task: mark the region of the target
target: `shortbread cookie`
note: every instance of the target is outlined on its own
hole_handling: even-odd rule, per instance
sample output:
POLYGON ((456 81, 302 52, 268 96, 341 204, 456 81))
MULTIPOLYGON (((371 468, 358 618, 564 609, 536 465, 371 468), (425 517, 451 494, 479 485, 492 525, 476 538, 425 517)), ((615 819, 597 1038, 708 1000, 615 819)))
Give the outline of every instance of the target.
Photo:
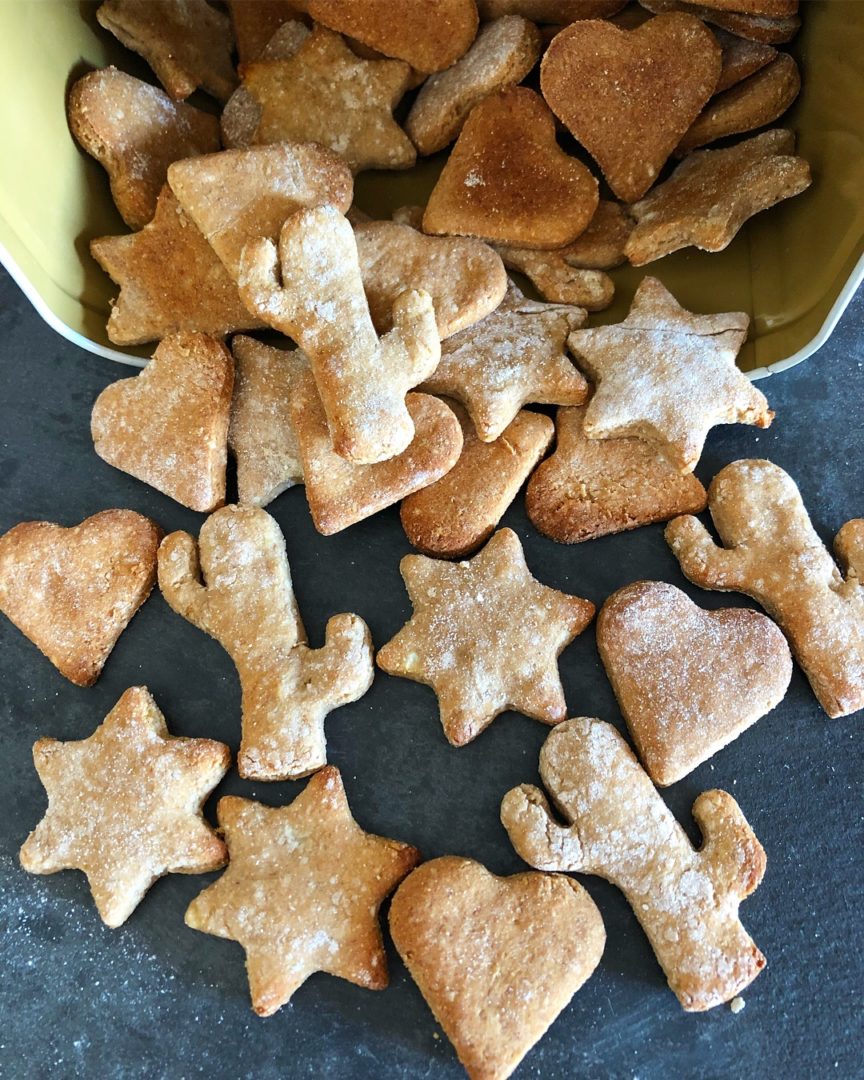
POLYGON ((367 221, 354 224, 360 271, 373 324, 380 334, 392 329, 392 313, 398 297, 408 287, 428 293, 432 299, 439 336, 442 340, 475 323, 496 309, 504 297, 507 287, 507 275, 500 257, 481 241, 462 237, 427 237, 411 226, 390 221, 367 221))
POLYGON ((272 37, 286 22, 297 19, 303 12, 306 6, 305 0, 227 0, 239 61, 241 65, 257 60, 272 37))
POLYGON ((363 0, 362 5, 353 0, 308 0, 305 7, 312 19, 331 29, 345 34, 384 55, 404 60, 419 72, 430 73, 447 69, 468 50, 477 33, 478 19, 475 0, 425 0, 421 3, 413 2, 395 11, 391 0, 363 0))
POLYGON ((445 736, 455 746, 462 746, 476 738, 500 713, 510 708, 548 724, 557 724, 566 717, 566 705, 557 666, 557 656, 591 621, 595 608, 590 602, 544 586, 529 573, 518 536, 507 528, 499 530, 473 559, 455 564, 416 555, 405 556, 399 566, 415 612, 409 622, 377 653, 376 662, 386 672, 430 685, 437 694, 445 736))
POLYGON ((228 17, 203 0, 104 0, 96 12, 98 21, 127 47, 141 55, 151 67, 170 96, 177 100, 185 99, 199 86, 221 101, 226 101, 237 81, 231 58, 233 39, 228 17))
POLYGON ((261 239, 246 246, 241 264, 240 291, 246 305, 276 329, 293 338, 308 356, 325 412, 335 452, 355 464, 373 464, 403 453, 414 436, 414 427, 405 403, 405 394, 435 370, 440 359, 440 346, 432 300, 428 293, 406 287, 394 301, 391 314, 393 329, 379 339, 371 318, 360 269, 357 246, 350 223, 331 205, 297 212, 284 222, 277 247, 270 239, 261 239))
POLYGON ((528 872, 500 878, 473 860, 448 855, 425 863, 406 878, 394 896, 389 915, 390 933, 411 975, 455 1049, 470 1078, 477 1080, 506 1080, 596 968, 605 946, 605 931, 599 911, 583 887, 565 877, 528 872))
POLYGON ((70 528, 42 521, 20 523, 0 538, 0 609, 68 679, 80 687, 94 684, 119 636, 150 593, 156 578, 156 551, 163 534, 153 521, 129 510, 105 510, 70 528))
POLYGON ((637 437, 592 439, 584 434, 585 407, 559 408, 556 418, 556 450, 534 473, 526 490, 525 503, 528 516, 539 531, 559 543, 575 543, 667 520, 678 514, 702 512, 707 504, 707 493, 693 473, 681 473, 658 444, 637 437))
POLYGON ((589 394, 588 384, 567 355, 566 342, 569 333, 584 322, 585 312, 576 306, 544 304, 528 299, 511 283, 504 301, 492 314, 443 343, 441 361, 434 373, 423 385, 424 389, 454 398, 466 406, 480 439, 488 443, 496 440, 526 403, 557 404, 582 404, 589 394))
POLYGON ((71 132, 82 147, 102 164, 109 176, 112 197, 124 221, 133 229, 139 229, 153 218, 159 194, 166 180, 168 166, 176 160, 219 150, 219 124, 215 117, 183 103, 176 103, 160 90, 112 67, 87 73, 72 86, 67 103, 67 114, 71 132))
POLYGON ((330 765, 313 776, 303 791, 288 806, 270 807, 254 801, 231 796, 221 798, 216 811, 231 856, 226 872, 192 901, 185 915, 186 924, 194 929, 239 942, 245 952, 253 1010, 262 1017, 274 1014, 314 972, 323 971, 368 989, 384 989, 388 982, 387 962, 377 912, 384 899, 421 858, 415 847, 365 832, 352 818, 339 771, 330 765))
POLYGON ((780 54, 772 46, 743 39, 716 27, 713 32, 722 48, 721 72, 715 91, 715 95, 719 94, 770 64, 780 54))
POLYGON ((289 59, 262 59, 243 66, 242 89, 258 104, 259 118, 249 143, 316 142, 339 153, 354 172, 371 168, 398 169, 412 166, 417 154, 409 138, 394 120, 391 114, 408 87, 411 68, 400 60, 364 60, 357 57, 339 35, 317 26, 289 59))
POLYGON ((637 437, 660 443, 682 472, 691 472, 699 460, 709 429, 719 423, 745 423, 767 428, 774 417, 764 396, 736 366, 734 361, 747 333, 749 318, 743 312, 696 315, 685 310, 656 278, 646 277, 639 285, 626 320, 616 325, 572 332, 568 339, 569 347, 597 385, 583 420, 583 432, 590 438, 637 437))
POLYGON ((478 0, 478 9, 482 20, 488 20, 511 14, 517 14, 535 22, 559 25, 567 25, 579 19, 599 19, 608 18, 620 11, 628 0, 478 0))
MULTIPOLYGON (((227 149, 244 148, 253 144, 262 115, 262 106, 258 99, 240 81, 241 85, 234 91, 222 111, 220 122, 223 146, 227 149)), ((264 46, 256 60, 288 60, 293 58, 312 32, 300 19, 290 19, 277 28, 264 46)), ((241 67, 241 77, 246 65, 241 67)))
POLYGON ((797 14, 799 6, 799 0, 711 0, 705 6, 720 10, 725 10, 737 13, 774 18, 789 17, 797 14))
POLYGON ((138 232, 126 235, 99 237, 90 242, 90 253, 121 289, 112 307, 107 326, 108 339, 118 345, 132 345, 161 340, 179 332, 200 332, 220 337, 237 330, 258 328, 265 325, 242 304, 236 284, 197 227, 184 213, 167 184, 160 194, 153 220, 138 232))
POLYGON ((400 511, 402 525, 412 545, 426 555, 449 558, 462 558, 477 549, 493 532, 522 485, 550 444, 554 434, 554 425, 548 417, 526 410, 520 411, 495 442, 483 442, 477 436, 467 415, 454 403, 463 431, 463 447, 458 462, 443 478, 405 499, 400 511))
POLYGON ((614 193, 627 203, 643 196, 715 90, 721 70, 721 49, 714 37, 701 21, 690 15, 675 13, 655 17, 629 32, 604 21, 575 22, 556 36, 544 56, 541 68, 541 86, 544 97, 555 114, 597 162, 614 193))
POLYGON ((230 767, 230 751, 224 744, 207 739, 171 737, 165 719, 146 687, 128 688, 96 731, 85 740, 64 742, 48 738, 38 739, 33 748, 34 764, 48 795, 48 811, 20 849, 20 862, 26 871, 45 875, 73 868, 85 872, 100 917, 110 927, 117 928, 129 918, 153 883, 168 873, 202 874, 221 868, 227 861, 227 848, 203 817, 202 804, 230 767))
POLYGON ((618 590, 607 599, 597 618, 597 643, 603 663, 644 767, 655 783, 663 787, 677 782, 756 722, 784 698, 792 673, 792 659, 784 635, 769 618, 746 609, 702 610, 680 590, 667 583, 642 581, 618 590))
POLYGON ((501 243, 533 248, 554 248, 570 243, 587 228, 599 202, 597 181, 583 164, 561 150, 556 140, 554 116, 538 94, 525 87, 514 87, 489 96, 473 108, 429 198, 422 224, 426 233, 470 235, 501 243))
POLYGON ((709 6, 690 3, 685 0, 639 0, 641 6, 654 13, 661 13, 677 11, 688 13, 738 36, 761 43, 778 44, 790 41, 800 29, 801 20, 797 14, 773 17, 729 10, 720 10, 718 5, 709 6))
POLYGON ((484 25, 468 52, 449 69, 429 78, 420 89, 405 123, 405 129, 420 154, 429 155, 441 150, 457 137, 473 107, 492 93, 521 82, 539 60, 541 49, 540 35, 533 23, 519 16, 505 16, 484 25))
POLYGON ((344 212, 350 206, 353 196, 352 176, 344 161, 332 151, 314 144, 284 144, 230 150, 176 163, 169 168, 169 184, 184 210, 200 229, 233 278, 237 281, 243 248, 247 242, 264 237, 275 241, 286 219, 302 207, 329 204, 344 212))
POLYGON ((277 523, 262 509, 249 506, 227 506, 207 519, 201 529, 199 541, 183 531, 170 534, 158 549, 159 586, 170 607, 221 643, 237 666, 242 692, 242 737, 237 763, 241 777, 254 780, 297 779, 326 764, 324 721, 330 710, 362 698, 372 683, 371 639, 365 622, 354 614, 338 614, 328 621, 323 648, 310 649, 295 599, 284 541, 277 523))
POLYGON ((237 461, 238 502, 263 507, 289 487, 304 482, 299 446, 290 415, 292 388, 299 374, 309 366, 302 352, 274 348, 239 334, 231 343, 235 364, 235 383, 228 437, 228 444, 237 461))
POLYGON ((311 372, 305 372, 292 386, 291 415, 300 450, 306 494, 315 528, 324 535, 331 535, 367 518, 441 478, 456 464, 462 448, 462 434, 457 418, 443 402, 426 394, 410 393, 404 400, 416 433, 406 450, 385 461, 367 465, 355 465, 335 453, 322 404, 311 372))
POLYGON ((781 625, 825 712, 836 718, 864 708, 864 528, 864 519, 849 520, 835 536, 834 547, 843 572, 839 570, 814 529, 794 481, 779 467, 765 460, 741 460, 719 471, 709 488, 709 508, 723 547, 717 546, 697 518, 681 517, 670 523, 665 535, 686 576, 703 588, 743 592, 755 599, 781 625))
POLYGON ((713 97, 688 130, 679 144, 676 153, 682 155, 693 149, 716 141, 727 136, 753 130, 771 123, 783 114, 791 105, 799 93, 801 80, 797 64, 791 56, 780 52, 771 63, 726 91, 713 97))
POLYGON ((810 165, 803 159, 794 155, 795 136, 788 130, 774 129, 725 149, 698 151, 688 154, 668 179, 630 208, 637 222, 626 244, 626 254, 633 265, 640 266, 691 245, 707 251, 724 250, 749 218, 785 199, 797 195, 811 185, 810 165))
POLYGON ((146 483, 193 510, 209 512, 225 502, 227 439, 234 376, 233 361, 227 349, 216 339, 203 334, 176 334, 162 341, 145 369, 138 376, 113 382, 98 396, 91 415, 91 432, 96 453, 106 462, 146 483))
POLYGON ((765 870, 765 853, 734 799, 722 790, 705 791, 694 802, 692 814, 702 833, 703 845, 697 852, 614 726, 584 717, 562 724, 549 735, 540 754, 540 775, 566 825, 559 824, 541 790, 524 785, 509 791, 502 802, 501 819, 519 856, 537 869, 597 874, 622 889, 645 932, 673 991, 686 1011, 704 1011, 733 998, 749 985, 765 966, 765 959, 738 919, 738 905, 758 887, 765 870))

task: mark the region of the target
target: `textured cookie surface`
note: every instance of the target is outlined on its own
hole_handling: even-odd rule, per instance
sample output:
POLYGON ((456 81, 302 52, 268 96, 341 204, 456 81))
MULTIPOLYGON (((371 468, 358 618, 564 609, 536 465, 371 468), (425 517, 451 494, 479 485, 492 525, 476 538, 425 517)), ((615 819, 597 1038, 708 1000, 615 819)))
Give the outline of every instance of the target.
POLYGON ((189 905, 184 921, 193 928, 241 943, 245 953, 253 1008, 260 1016, 269 1016, 286 1003, 312 972, 323 971, 370 989, 383 989, 388 983, 387 963, 377 916, 380 903, 419 860, 419 852, 409 845, 365 832, 352 818, 339 771, 330 765, 314 775, 300 795, 288 806, 270 807, 254 801, 231 796, 221 799, 216 813, 231 856, 227 871, 189 905))
POLYGON ((164 718, 146 687, 134 687, 127 690, 95 732, 85 740, 65 743, 43 737, 33 747, 34 763, 48 795, 48 811, 21 848, 21 864, 31 873, 48 874, 68 868, 85 872, 99 913, 106 925, 116 927, 124 923, 156 879, 168 873, 205 873, 223 866, 228 856, 225 846, 203 818, 202 804, 230 766, 230 753, 226 745, 206 739, 171 737, 164 718))
POLYGON ((234 374, 233 360, 227 349, 215 339, 202 334, 177 334, 162 341, 145 369, 136 377, 111 383, 98 397, 91 415, 91 431, 96 453, 111 465, 137 478, 194 510, 209 512, 224 503, 228 429, 234 374))
POLYGON ((453 745, 460 746, 472 740, 508 707, 548 724, 557 724, 567 715, 557 664, 559 653, 589 624, 595 609, 590 602, 544 586, 529 573, 517 534, 507 528, 499 530, 482 550, 467 562, 451 563, 416 555, 406 556, 399 566, 415 612, 410 620, 377 654, 377 663, 386 672, 430 685, 438 697, 441 721, 446 736, 453 745))
POLYGON ((638 582, 617 591, 607 599, 597 619, 597 639, 601 657, 644 766, 654 782, 662 786, 672 785, 739 735, 782 700, 791 678, 792 660, 786 640, 777 626, 761 614, 740 608, 705 612, 674 586, 659 582, 638 582))
POLYGON ((514 87, 485 98, 471 112, 431 194, 422 220, 425 233, 470 235, 497 242, 533 248, 555 248, 571 242, 586 229, 599 203, 597 180, 583 164, 562 151, 556 142, 554 117, 540 96, 527 87, 514 87))
POLYGON ((560 543, 574 543, 666 520, 678 514, 702 512, 707 504, 707 495, 703 486, 692 473, 682 474, 658 444, 637 437, 589 439, 584 432, 585 407, 559 408, 556 417, 556 450, 534 473, 526 489, 526 510, 534 526, 545 535, 560 543))
POLYGON ((393 898, 389 918, 391 933, 402 958, 472 1080, 505 1080, 596 968, 605 944, 604 924, 596 907, 583 887, 563 877, 528 872, 499 878, 473 860, 448 856, 425 863, 406 878, 393 898))
POLYGON ((49 522, 22 522, 0 538, 0 610, 32 641, 66 678, 81 686, 90 686, 97 680, 107 658, 123 630, 149 594, 155 581, 156 551, 163 533, 153 521, 129 510, 105 510, 68 529, 49 522))

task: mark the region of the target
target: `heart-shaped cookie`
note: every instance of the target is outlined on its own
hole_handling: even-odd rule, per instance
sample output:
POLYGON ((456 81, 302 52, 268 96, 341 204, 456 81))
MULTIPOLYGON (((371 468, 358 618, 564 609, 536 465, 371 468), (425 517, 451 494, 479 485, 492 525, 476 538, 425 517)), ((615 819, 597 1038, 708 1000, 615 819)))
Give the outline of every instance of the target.
POLYGON ((426 862, 406 878, 393 898, 389 918, 391 933, 397 949, 472 1080, 505 1080, 596 968, 604 948, 605 932, 600 914, 587 892, 574 881, 562 876, 530 872, 499 878, 473 860, 449 856, 426 862))
POLYGON ((555 36, 541 64, 541 90, 551 109, 597 161, 616 196, 629 203, 643 196, 716 88, 721 68, 721 48, 712 34, 696 16, 675 12, 654 17, 632 31, 622 30, 605 21, 591 20, 574 23, 555 36))
POLYGON ((140 376, 111 383, 99 396, 92 411, 91 430, 96 452, 104 460, 196 511, 209 512, 224 504, 228 430, 234 373, 232 356, 219 341, 202 333, 178 333, 163 340, 140 376))
POLYGON ((663 787, 673 784, 725 746, 783 699, 791 677, 792 659, 786 640, 779 628, 764 615, 747 609, 702 610, 677 588, 667 583, 642 581, 622 588, 607 599, 597 620, 597 640, 601 658, 644 765, 654 782, 663 787))
POLYGON ((471 112, 430 197, 423 218, 423 231, 433 234, 460 234, 527 248, 556 248, 572 242, 588 227, 599 203, 597 180, 583 164, 562 151, 556 141, 554 117, 538 94, 526 87, 514 87, 484 99, 471 112))
POLYGON ((96 682, 107 658, 123 630, 152 590, 156 574, 156 552, 163 533, 154 522, 130 510, 106 510, 69 529, 44 521, 20 523, 0 538, 0 610, 33 642, 67 679, 80 686, 89 686, 96 682))

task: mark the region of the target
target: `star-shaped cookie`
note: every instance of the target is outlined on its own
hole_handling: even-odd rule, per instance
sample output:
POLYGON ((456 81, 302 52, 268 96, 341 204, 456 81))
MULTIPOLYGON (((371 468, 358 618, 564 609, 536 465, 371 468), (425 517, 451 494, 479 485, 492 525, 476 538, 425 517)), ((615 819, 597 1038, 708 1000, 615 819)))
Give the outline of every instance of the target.
POLYGON ((632 265, 641 266, 687 246, 714 252, 726 248, 745 222, 754 215, 804 191, 811 183, 810 167, 804 159, 794 155, 795 138, 791 130, 775 129, 723 149, 698 151, 688 154, 667 180, 654 188, 630 209, 637 222, 626 244, 625 253, 632 265))
POLYGON ((221 799, 216 812, 232 858, 224 875, 190 904, 184 921, 193 928, 241 943, 245 951, 253 1010, 264 1017, 276 1012, 313 972, 323 971, 370 989, 383 989, 389 980, 377 910, 384 899, 420 859, 419 851, 409 845, 367 833, 353 820, 338 768, 329 765, 314 775, 302 793, 290 805, 277 808, 233 796, 221 799))
POLYGON ((560 652, 587 626, 594 614, 594 604, 540 584, 528 571, 519 539, 511 529, 500 529, 481 552, 467 562, 451 563, 416 555, 406 556, 399 566, 415 611, 410 621, 377 653, 377 664, 386 672, 430 685, 438 696, 441 720, 446 737, 455 746, 465 745, 483 731, 499 713, 511 708, 553 726, 566 717, 566 705, 556 662, 560 652))
POLYGON ((365 60, 357 57, 339 35, 318 26, 304 41, 293 56, 283 59, 261 59, 243 67, 243 89, 260 107, 260 115, 251 143, 256 144, 315 141, 341 154, 353 171, 368 168, 405 168, 413 165, 417 154, 409 138, 393 119, 392 111, 407 89, 410 77, 410 66, 399 60, 365 60))
POLYGON ((583 324, 586 314, 583 309, 567 305, 546 304, 527 299, 512 282, 500 306, 488 316, 442 343, 440 363, 431 378, 424 383, 422 389, 452 397, 464 404, 482 441, 490 442, 496 440, 526 403, 578 405, 585 401, 589 392, 588 384, 568 356, 566 346, 568 333, 583 324))
POLYGON ((736 366, 735 358, 747 335, 748 315, 739 312, 697 315, 685 310, 659 280, 647 276, 638 287, 628 317, 620 324, 576 331, 569 336, 568 345, 597 386, 584 417, 583 431, 590 438, 637 437, 661 443, 681 472, 691 472, 699 460, 708 431, 716 424, 740 422, 767 428, 774 416, 764 396, 736 366))
POLYGON ((48 874, 68 868, 85 872, 98 912, 108 926, 117 927, 126 921, 155 880, 168 873, 206 873, 225 865, 227 849, 203 818, 201 806, 231 764, 228 746, 212 740, 171 736, 156 702, 145 687, 128 688, 94 734, 81 741, 61 742, 46 737, 37 741, 33 750, 35 766, 48 795, 48 811, 20 849, 21 864, 30 873, 48 874))

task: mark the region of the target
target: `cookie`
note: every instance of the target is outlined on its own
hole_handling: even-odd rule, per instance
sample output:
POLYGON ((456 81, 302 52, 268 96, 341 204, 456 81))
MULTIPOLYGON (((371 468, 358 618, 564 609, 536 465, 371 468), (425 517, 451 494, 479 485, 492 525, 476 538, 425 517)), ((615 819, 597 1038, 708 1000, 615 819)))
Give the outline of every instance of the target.
POLYGON ((0 610, 30 639, 67 679, 82 687, 95 683, 116 641, 150 593, 156 578, 156 551, 163 532, 153 521, 129 510, 105 510, 70 528, 43 521, 19 523, 0 538, 0 610))
POLYGON ((183 103, 175 103, 161 90, 112 67, 90 72, 73 84, 67 103, 67 113, 70 130, 83 149, 102 164, 108 174, 114 202, 127 225, 138 230, 150 221, 156 211, 157 199, 166 179, 168 166, 176 160, 219 150, 219 127, 217 118, 183 103))
POLYGON ((448 742, 461 747, 475 738, 503 711, 512 709, 547 724, 557 724, 566 717, 566 705, 557 666, 558 655, 590 622, 595 610, 590 602, 544 586, 529 573, 518 536, 507 528, 499 530, 479 553, 467 562, 451 563, 411 554, 402 559, 400 569, 415 612, 409 622, 377 653, 376 662, 386 672, 432 686, 438 698, 441 722, 448 742))
POLYGON ((554 453, 536 469, 528 483, 525 500, 527 514, 537 530, 559 543, 576 543, 666 520, 678 514, 702 512, 707 504, 707 495, 702 485, 692 473, 681 473, 658 444, 637 437, 590 439, 583 431, 585 407, 565 407, 558 410, 555 423, 557 444, 554 453))
POLYGON ((132 345, 161 340, 177 333, 204 333, 219 337, 237 330, 255 329, 264 325, 242 304, 236 284, 197 227, 184 213, 167 184, 160 194, 153 220, 138 232, 125 235, 100 237, 89 242, 92 256, 119 287, 119 295, 112 305, 107 327, 108 338, 117 345, 132 345))
POLYGON ((314 775, 302 792, 288 806, 270 807, 255 801, 230 796, 220 799, 217 809, 219 824, 231 856, 226 872, 192 901, 185 915, 186 924, 194 929, 239 942, 245 952, 253 1010, 262 1017, 274 1014, 314 972, 322 971, 369 989, 384 989, 388 982, 387 962, 377 913, 382 901, 419 861, 419 852, 410 845, 364 832, 352 817, 338 769, 329 766, 314 775))
POLYGON ((308 0, 305 7, 313 20, 331 29, 348 35, 363 44, 387 56, 404 60, 419 72, 430 73, 450 68, 468 49, 477 34, 478 18, 475 0, 428 0, 403 6, 396 16, 391 0, 363 0, 362 5, 353 0, 308 0))
POLYGON ((414 427, 405 402, 405 394, 435 370, 441 353, 432 299, 427 292, 407 288, 396 297, 391 312, 393 328, 380 339, 373 325, 361 275, 357 246, 350 223, 331 205, 297 212, 286 220, 281 230, 278 247, 266 238, 247 244, 241 264, 240 291, 246 305, 274 328, 294 339, 309 359, 326 416, 335 453, 354 464, 374 464, 403 453, 414 436, 414 427))
POLYGON ((749 318, 742 312, 698 316, 685 310, 656 278, 645 277, 636 292, 628 316, 621 324, 571 332, 568 339, 569 348, 597 386, 583 418, 583 432, 590 438, 638 437, 661 444, 682 472, 691 472, 699 460, 709 429, 719 423, 745 423, 767 428, 774 417, 764 396, 735 365, 735 358, 746 336, 749 318))
POLYGON ((772 46, 740 38, 716 27, 713 32, 722 50, 720 78, 715 89, 715 96, 770 64, 780 54, 772 46))
POLYGON ((283 537, 276 522, 260 507, 228 506, 210 516, 201 528, 198 544, 188 533, 176 532, 165 538, 158 551, 159 586, 169 607, 221 643, 236 665, 242 689, 242 738, 237 761, 240 776, 254 780, 294 780, 322 767, 327 762, 323 723, 330 710, 362 698, 372 683, 371 641, 367 625, 355 614, 340 614, 329 619, 322 649, 310 649, 295 599, 283 537))
POLYGON ((750 217, 806 190, 811 184, 810 168, 805 160, 794 155, 794 135, 789 130, 775 129, 723 149, 699 151, 688 154, 666 181, 658 185, 644 198, 630 208, 637 221, 625 247, 628 259, 635 266, 643 265, 685 247, 694 246, 707 251, 723 251, 750 217))
POLYGON ((400 511, 401 522, 411 544, 426 555, 447 558, 462 558, 477 549, 493 532, 517 493, 548 447, 554 435, 554 425, 548 417, 526 410, 520 411, 495 442, 483 442, 478 438, 468 417, 460 408, 457 412, 463 431, 463 449, 454 467, 438 481, 404 499, 400 511))
POLYGON ((300 350, 288 351, 271 347, 251 338, 239 335, 232 340, 232 350, 235 362, 235 382, 227 444, 236 458, 239 503, 264 507, 289 487, 304 482, 299 446, 290 415, 290 402, 293 386, 298 376, 309 365, 300 350))
POLYGON ((423 228, 426 233, 468 235, 505 244, 533 248, 555 248, 572 242, 586 229, 598 205, 598 183, 586 167, 560 149, 556 140, 554 116, 538 94, 525 87, 514 87, 489 96, 473 108, 429 198, 423 218, 423 228))
POLYGON ((662 787, 675 783, 712 756, 782 701, 792 674, 792 658, 780 628, 763 615, 746 609, 702 610, 674 585, 641 581, 618 590, 606 600, 597 619, 597 643, 601 658, 645 769, 655 783, 662 787))
POLYGON ((496 309, 504 297, 507 287, 507 276, 501 258, 481 241, 460 237, 427 237, 411 226, 390 221, 353 222, 360 271, 373 324, 380 334, 392 329, 392 313, 398 296, 409 287, 429 293, 433 304, 439 336, 442 340, 477 322, 496 309))
POLYGON ((492 93, 521 82, 539 60, 541 49, 540 35, 533 23, 519 16, 510 15, 485 23, 468 52, 447 70, 428 78, 415 99, 405 123, 405 129, 421 156, 432 154, 447 146, 457 137, 473 107, 492 93))
POLYGON ((708 6, 690 3, 685 0, 639 0, 641 6, 654 13, 686 12, 739 37, 766 44, 779 44, 789 42, 800 29, 801 21, 798 15, 792 15, 772 17, 729 10, 720 10, 717 5, 708 6))
POLYGON ((732 999, 753 981, 766 964, 764 957, 739 921, 738 904, 758 887, 765 870, 765 853, 734 799, 722 790, 704 791, 693 804, 692 814, 704 838, 697 852, 626 744, 612 725, 580 717, 559 726, 549 735, 540 754, 540 775, 566 825, 559 824, 541 790, 525 785, 509 791, 502 802, 501 819, 519 856, 537 869, 586 873, 601 876, 622 890, 644 930, 673 991, 686 1011, 704 1011, 732 999))
POLYGON ((634 224, 627 211, 617 202, 601 200, 588 228, 572 243, 561 248, 543 251, 504 245, 493 245, 506 266, 526 275, 543 298, 550 302, 572 304, 590 311, 602 310, 610 304, 614 295, 614 285, 611 278, 601 271, 613 268, 625 261, 624 248, 634 224))
POLYGON ((141 55, 153 70, 170 96, 176 100, 184 100, 199 86, 221 101, 227 100, 237 81, 231 58, 233 39, 228 17, 203 0, 120 0, 104 0, 95 13, 98 22, 128 48, 141 55))
POLYGON ((608 18, 620 11, 628 0, 478 0, 478 8, 481 20, 488 20, 511 14, 515 14, 539 23, 566 25, 579 19, 599 19, 608 18))
POLYGON ((329 150, 314 144, 284 144, 229 150, 176 163, 169 168, 169 184, 184 210, 204 235, 234 280, 238 278, 242 251, 246 243, 263 237, 276 241, 285 219, 302 207, 329 204, 341 211, 347 210, 353 198, 353 179, 342 158, 329 150))
POLYGON ((454 1046, 468 1076, 480 1080, 505 1080, 596 969, 606 943, 602 916, 582 886, 564 877, 527 872, 506 877, 495 876, 478 862, 448 855, 423 864, 403 881, 393 898, 388 921, 395 945, 438 1022, 454 1046))
POLYGON ((716 475, 709 488, 709 509, 722 546, 717 546, 697 518, 681 517, 667 525, 666 537, 686 576, 702 588, 743 592, 752 597, 779 623, 823 708, 832 718, 850 714, 864 707, 864 594, 860 584, 864 570, 864 522, 858 518, 846 523, 833 540, 842 573, 814 529, 793 479, 776 465, 764 460, 741 460, 728 465, 716 475))
POLYGON ((113 382, 98 397, 91 414, 91 431, 95 451, 104 461, 146 483, 193 510, 209 512, 225 502, 228 427, 234 376, 233 360, 227 349, 214 338, 201 334, 176 334, 162 341, 144 370, 138 376, 113 382))
POLYGON ((228 0, 228 8, 235 40, 239 63, 242 65, 258 59, 265 47, 282 25, 301 16, 306 6, 304 0, 228 0))
POLYGON ((799 0, 711 0, 705 6, 720 11, 728 11, 738 14, 776 18, 783 18, 796 15, 799 7, 799 0))
POLYGON ((63 742, 48 738, 38 739, 33 748, 34 764, 48 796, 47 812, 19 851, 22 868, 33 874, 49 874, 73 868, 85 872, 99 915, 107 926, 117 928, 129 918, 155 880, 169 873, 201 874, 221 868, 227 860, 227 848, 203 818, 202 805, 230 767, 230 751, 224 744, 207 739, 170 736, 165 719, 146 687, 128 688, 96 731, 84 740, 63 742))
POLYGON ((791 56, 785 53, 778 53, 777 58, 752 75, 711 99, 679 143, 676 154, 680 156, 695 148, 711 143, 727 136, 753 130, 771 123, 789 108, 799 93, 801 80, 797 64, 791 56))
POLYGON ((355 465, 335 453, 321 400, 311 373, 307 372, 294 383, 290 405, 292 422, 298 439, 307 499, 315 528, 324 535, 331 535, 369 517, 439 479, 456 464, 462 448, 462 435, 458 420, 443 402, 426 394, 410 393, 404 401, 416 433, 406 450, 388 460, 368 465, 355 465))
POLYGON ((569 333, 585 321, 583 309, 566 305, 551 305, 529 300, 511 282, 503 302, 491 315, 442 343, 440 364, 422 388, 454 398, 467 408, 480 439, 487 443, 498 439, 525 403, 580 404, 588 397, 589 386, 567 355, 566 342, 569 333))
POLYGON ((623 30, 604 21, 579 21, 567 27, 556 36, 545 53, 541 67, 541 89, 552 111, 595 159, 616 196, 628 203, 640 198, 653 184, 665 163, 713 93, 721 71, 721 49, 711 32, 696 17, 676 12, 655 17, 632 30, 623 30))
POLYGON ((286 142, 316 142, 340 154, 353 172, 372 168, 393 169, 408 168, 416 161, 416 152, 408 136, 393 119, 393 110, 407 89, 410 76, 409 65, 397 60, 364 60, 357 57, 339 35, 317 26, 289 59, 260 59, 242 67, 242 90, 258 105, 258 121, 250 140, 250 145, 286 142))

